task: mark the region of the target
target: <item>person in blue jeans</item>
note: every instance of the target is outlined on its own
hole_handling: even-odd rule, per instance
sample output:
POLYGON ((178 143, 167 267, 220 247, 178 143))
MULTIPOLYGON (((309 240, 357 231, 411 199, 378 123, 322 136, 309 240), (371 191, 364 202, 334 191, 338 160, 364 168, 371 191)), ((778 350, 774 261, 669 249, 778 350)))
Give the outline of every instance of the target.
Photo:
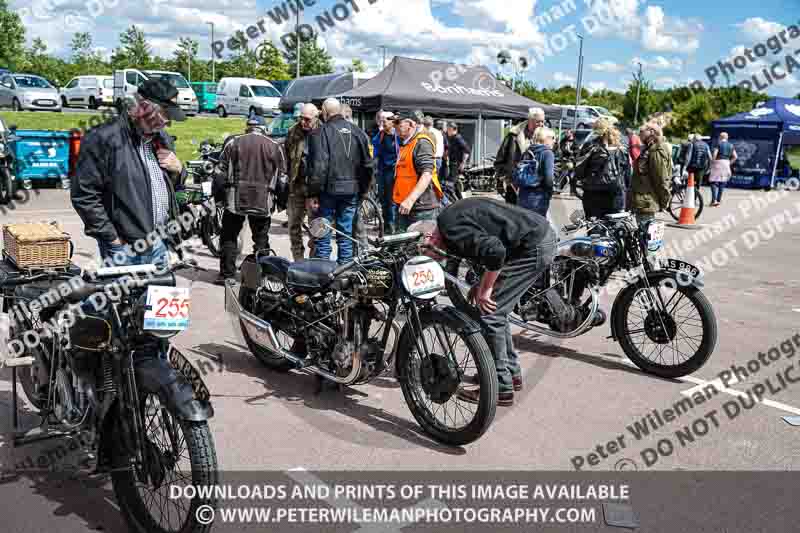
MULTIPOLYGON (((341 232, 348 236, 353 235, 353 222, 360 200, 367 196, 374 178, 374 164, 369 151, 369 140, 363 131, 343 117, 340 101, 330 97, 323 103, 321 115, 324 122, 318 134, 311 141, 309 149, 309 163, 307 171, 306 204, 308 209, 325 218, 341 232)), ((353 240, 337 233, 337 263, 342 264, 351 261, 353 254, 353 240)), ((331 235, 315 240, 315 258, 330 259, 332 248, 330 240, 331 235)))
POLYGON ((380 129, 377 134, 373 136, 372 141, 376 172, 378 197, 381 205, 386 234, 394 233, 396 224, 397 208, 392 199, 395 176, 395 168, 399 150, 398 143, 394 128, 394 114, 390 112, 382 112, 380 119, 380 129))

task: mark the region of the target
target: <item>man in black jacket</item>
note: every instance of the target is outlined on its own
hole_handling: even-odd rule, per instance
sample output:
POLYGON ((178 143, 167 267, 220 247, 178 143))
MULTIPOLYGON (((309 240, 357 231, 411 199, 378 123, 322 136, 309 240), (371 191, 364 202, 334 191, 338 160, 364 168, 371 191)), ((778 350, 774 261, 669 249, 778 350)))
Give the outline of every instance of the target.
POLYGON ((454 122, 449 122, 447 132, 448 165, 449 173, 445 175, 447 183, 446 187, 454 188, 458 178, 459 174, 463 172, 465 166, 470 157, 471 149, 469 145, 459 132, 458 124, 454 122))
POLYGON ((224 146, 215 181, 225 189, 225 203, 220 240, 221 244, 220 273, 216 283, 223 285, 226 279, 232 279, 235 274, 238 237, 247 217, 253 240, 253 252, 269 249, 269 232, 279 181, 287 171, 286 161, 282 147, 266 134, 263 117, 257 116, 247 120, 245 133, 235 137, 224 146))
MULTIPOLYGON (((319 133, 312 138, 309 153, 310 164, 307 173, 307 208, 325 218, 341 232, 347 235, 353 235, 353 225, 360 199, 367 196, 373 179, 374 166, 369 149, 369 141, 363 131, 343 117, 340 102, 332 97, 323 102, 321 113, 324 123, 320 128, 319 133)), ((351 261, 353 254, 353 241, 337 234, 337 261, 341 264, 351 261)), ((314 242, 315 257, 329 260, 332 250, 329 235, 314 242)))
POLYGON ((112 121, 90 130, 83 139, 71 189, 72 204, 84 223, 86 234, 98 240, 101 258, 118 265, 163 264, 166 260, 166 240, 179 240, 178 231, 166 231, 170 221, 179 216, 174 190, 185 178, 186 172, 175 155, 173 140, 163 129, 172 120, 181 121, 186 119, 176 102, 178 91, 170 84, 161 80, 148 80, 139 88, 135 104, 112 121))
MULTIPOLYGON (((552 261, 555 252, 556 236, 547 219, 534 212, 495 200, 475 197, 458 201, 444 209, 436 222, 423 221, 411 226, 408 230, 423 232, 425 243, 483 266, 487 270, 470 295, 480 309, 485 337, 494 356, 499 384, 498 405, 513 406, 514 392, 522 389, 521 369, 513 345, 508 317, 523 296, 552 261)), ((467 402, 478 403, 479 390, 461 388, 458 397, 467 402)), ((428 254, 436 258, 435 250, 428 254)))

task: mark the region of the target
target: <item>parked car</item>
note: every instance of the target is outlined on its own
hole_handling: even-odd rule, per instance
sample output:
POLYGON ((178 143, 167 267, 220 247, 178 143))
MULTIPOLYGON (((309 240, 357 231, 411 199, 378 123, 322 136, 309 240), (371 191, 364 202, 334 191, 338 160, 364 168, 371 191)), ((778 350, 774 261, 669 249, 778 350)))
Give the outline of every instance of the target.
POLYGON ((114 104, 118 109, 122 108, 124 103, 131 104, 139 86, 147 79, 164 79, 176 87, 178 91, 178 103, 185 113, 190 116, 197 114, 199 109, 197 97, 187 80, 179 73, 166 71, 140 71, 136 69, 122 69, 114 72, 113 94, 114 104))
POLYGON ((247 115, 260 114, 266 116, 273 116, 279 113, 279 103, 281 94, 273 85, 266 81, 252 78, 235 78, 230 77, 220 80, 217 90, 217 112, 220 117, 225 117, 230 114, 241 115, 247 115))
POLYGON ((78 76, 69 81, 61 90, 61 101, 62 107, 79 106, 86 106, 91 109, 96 109, 103 105, 113 105, 114 101, 113 96, 113 76, 103 76, 90 75, 86 76, 78 76))
POLYGON ((600 116, 608 118, 612 124, 617 124, 619 121, 610 111, 603 107, 599 106, 584 106, 588 109, 593 110, 599 114, 600 116))
POLYGON ((43 78, 35 75, 15 73, 0 75, 0 107, 11 107, 13 111, 30 110, 44 110, 62 112, 58 89, 43 78))

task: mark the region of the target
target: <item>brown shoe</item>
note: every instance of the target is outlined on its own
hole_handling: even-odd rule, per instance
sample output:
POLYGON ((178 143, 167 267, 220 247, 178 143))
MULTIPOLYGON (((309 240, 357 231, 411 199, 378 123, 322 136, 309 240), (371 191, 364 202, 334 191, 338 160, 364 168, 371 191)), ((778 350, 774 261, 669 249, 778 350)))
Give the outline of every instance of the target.
MULTIPOLYGON (((513 391, 518 392, 522 390, 522 376, 512 376, 513 391)), ((463 382, 472 385, 480 385, 478 374, 467 377, 466 376, 463 382)))
MULTIPOLYGON (((458 398, 463 401, 474 404, 478 404, 480 396, 480 389, 476 389, 466 390, 462 388, 457 393, 458 398)), ((497 404, 500 406, 513 406, 514 394, 513 392, 500 392, 498 395, 498 399, 497 404)))

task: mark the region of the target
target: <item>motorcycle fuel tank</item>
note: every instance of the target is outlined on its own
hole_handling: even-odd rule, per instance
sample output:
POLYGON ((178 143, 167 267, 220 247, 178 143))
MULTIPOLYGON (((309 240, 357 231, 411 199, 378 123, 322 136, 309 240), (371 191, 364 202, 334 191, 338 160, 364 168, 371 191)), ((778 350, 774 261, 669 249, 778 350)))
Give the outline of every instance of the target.
POLYGON ((618 250, 618 246, 613 240, 601 237, 577 237, 559 243, 557 249, 557 255, 562 256, 586 259, 591 258, 601 261, 610 259, 616 257, 618 250))

